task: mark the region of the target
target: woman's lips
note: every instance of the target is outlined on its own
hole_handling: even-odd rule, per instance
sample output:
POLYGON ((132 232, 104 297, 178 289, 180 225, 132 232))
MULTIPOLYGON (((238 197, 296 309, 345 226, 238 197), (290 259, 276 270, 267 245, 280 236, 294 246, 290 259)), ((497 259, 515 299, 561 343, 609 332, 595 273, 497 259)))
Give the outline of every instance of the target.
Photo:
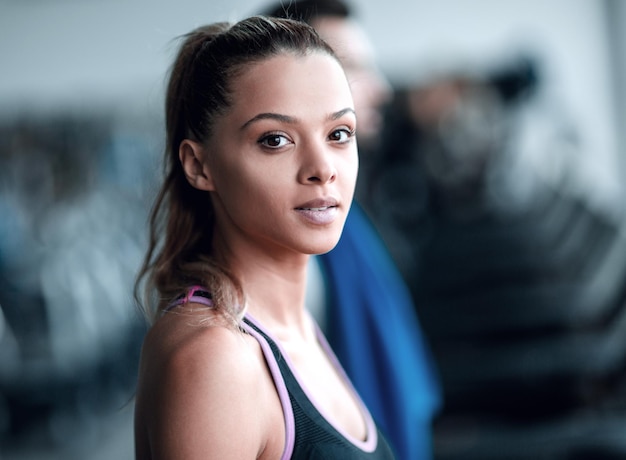
POLYGON ((308 221, 314 224, 321 225, 326 225, 332 223, 337 217, 339 212, 339 208, 335 199, 319 199, 317 200, 313 200, 295 208, 298 213, 308 221))
POLYGON ((336 218, 338 214, 338 208, 335 206, 331 207, 309 208, 296 208, 296 211, 308 221, 315 224, 322 225, 326 225, 332 223, 336 218))

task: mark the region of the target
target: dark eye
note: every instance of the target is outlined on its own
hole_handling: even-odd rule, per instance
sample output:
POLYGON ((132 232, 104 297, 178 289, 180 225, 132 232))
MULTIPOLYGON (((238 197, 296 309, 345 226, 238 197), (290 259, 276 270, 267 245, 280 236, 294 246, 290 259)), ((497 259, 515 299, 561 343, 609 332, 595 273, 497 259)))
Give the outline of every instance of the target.
POLYGON ((269 148, 279 148, 285 145, 290 142, 284 135, 276 134, 271 134, 263 136, 258 142, 262 145, 269 148))
POLYGON ((354 133, 353 131, 343 128, 342 129, 338 129, 334 131, 329 135, 329 139, 332 141, 340 143, 345 143, 347 142, 353 137, 354 133))

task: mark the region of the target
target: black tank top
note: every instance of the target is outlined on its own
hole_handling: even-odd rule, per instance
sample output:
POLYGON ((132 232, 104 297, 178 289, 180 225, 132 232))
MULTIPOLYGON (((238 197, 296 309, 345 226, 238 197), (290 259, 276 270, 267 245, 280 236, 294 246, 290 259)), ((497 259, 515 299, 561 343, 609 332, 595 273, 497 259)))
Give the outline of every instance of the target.
MULTIPOLYGON (((244 320, 244 329, 259 341, 283 404, 283 411, 285 415, 287 436, 285 450, 281 459, 309 460, 393 460, 394 456, 389 446, 371 418, 364 405, 362 405, 368 424, 368 439, 364 442, 350 441, 346 435, 341 433, 323 417, 306 393, 289 366, 288 357, 284 356, 279 346, 260 328, 262 327, 247 314, 244 320)), ((320 332, 319 340, 341 373, 344 373, 320 332)))

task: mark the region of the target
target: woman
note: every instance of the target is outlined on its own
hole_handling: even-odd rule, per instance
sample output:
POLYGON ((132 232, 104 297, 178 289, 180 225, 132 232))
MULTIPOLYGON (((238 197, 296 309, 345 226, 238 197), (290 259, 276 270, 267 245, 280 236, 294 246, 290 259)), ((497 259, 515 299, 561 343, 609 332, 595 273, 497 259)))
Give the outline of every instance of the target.
POLYGON ((201 28, 187 34, 171 71, 166 102, 166 177, 151 217, 151 244, 139 279, 146 281, 146 299, 156 299, 149 310, 153 324, 144 341, 136 406, 136 454, 138 459, 388 459, 394 457, 304 306, 306 272, 309 255, 327 252, 338 242, 353 196, 358 166, 353 103, 346 77, 334 53, 309 26, 295 21, 254 17, 230 26, 223 23, 201 28))

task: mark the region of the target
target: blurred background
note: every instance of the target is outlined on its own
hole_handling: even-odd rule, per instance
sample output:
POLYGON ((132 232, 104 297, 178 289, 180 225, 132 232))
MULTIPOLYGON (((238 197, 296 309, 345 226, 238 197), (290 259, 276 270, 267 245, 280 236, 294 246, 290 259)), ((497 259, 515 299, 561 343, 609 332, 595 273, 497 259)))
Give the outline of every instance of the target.
MULTIPOLYGON (((626 240, 624 236, 624 175, 626 171, 626 3, 619 0, 404 0, 391 2, 352 0, 352 5, 374 45, 381 69, 395 89, 379 150, 363 154, 359 198, 387 243, 412 292, 425 335, 433 351, 445 402, 434 427, 435 456, 440 459, 626 459, 626 240)), ((261 10, 268 3, 255 0, 180 0, 173 2, 138 0, 0 0, 0 459, 132 459, 132 404, 138 355, 145 325, 132 300, 132 285, 145 248, 146 219, 159 175, 163 142, 162 99, 165 74, 175 52, 174 38, 205 22, 246 17, 261 10)))

